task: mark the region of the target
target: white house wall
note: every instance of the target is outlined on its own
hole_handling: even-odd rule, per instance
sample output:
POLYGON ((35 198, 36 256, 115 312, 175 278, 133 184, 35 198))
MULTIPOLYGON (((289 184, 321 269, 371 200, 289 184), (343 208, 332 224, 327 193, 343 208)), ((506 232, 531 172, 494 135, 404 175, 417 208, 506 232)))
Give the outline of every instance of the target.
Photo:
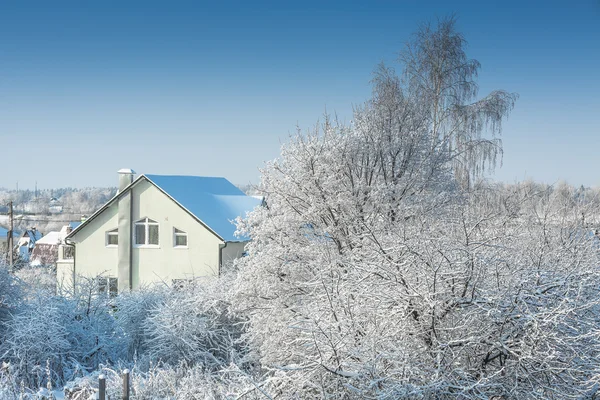
POLYGON ((76 243, 75 250, 75 262, 76 274, 92 277, 101 274, 116 277, 118 265, 118 251, 117 247, 106 247, 106 232, 117 228, 118 224, 118 210, 117 203, 114 203, 93 219, 79 232, 73 238, 76 243))
POLYGON ((227 267, 231 266, 234 260, 241 257, 243 253, 246 242, 229 242, 226 247, 222 251, 222 262, 223 268, 227 268, 227 267))
MULTIPOLYGON (((219 275, 220 247, 224 242, 211 232, 160 190, 146 180, 142 180, 131 188, 131 214, 132 234, 134 222, 146 218, 159 222, 159 247, 137 247, 132 237, 131 262, 132 288, 158 282, 163 282, 170 285, 174 279, 190 279, 200 277, 210 277, 219 275), (174 246, 174 227, 187 233, 188 248, 179 248, 174 246)), ((106 232, 118 228, 118 201, 98 215, 73 236, 72 240, 76 243, 75 264, 76 274, 92 277, 101 274, 114 277, 118 277, 118 247, 106 247, 106 232)), ((222 252, 222 261, 225 266, 242 255, 245 243, 229 242, 222 252)))

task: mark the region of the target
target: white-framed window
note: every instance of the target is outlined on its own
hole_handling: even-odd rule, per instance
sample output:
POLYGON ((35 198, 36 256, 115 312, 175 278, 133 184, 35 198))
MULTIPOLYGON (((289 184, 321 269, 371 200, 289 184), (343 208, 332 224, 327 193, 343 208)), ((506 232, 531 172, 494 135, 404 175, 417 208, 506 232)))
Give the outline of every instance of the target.
POLYGON ((144 218, 134 223, 134 242, 136 246, 141 247, 158 247, 159 243, 159 224, 155 221, 148 218, 144 218))
POLYGON ((97 289, 98 293, 102 295, 106 295, 111 298, 117 296, 118 292, 118 279, 114 277, 98 276, 97 279, 97 289))
POLYGON ((176 228, 174 228, 174 240, 173 238, 174 247, 183 248, 187 248, 188 244, 188 241, 187 232, 185 232, 176 228))
POLYGON ((118 245, 118 229, 112 229, 114 230, 107 231, 106 234, 106 246, 109 247, 117 247, 118 245))

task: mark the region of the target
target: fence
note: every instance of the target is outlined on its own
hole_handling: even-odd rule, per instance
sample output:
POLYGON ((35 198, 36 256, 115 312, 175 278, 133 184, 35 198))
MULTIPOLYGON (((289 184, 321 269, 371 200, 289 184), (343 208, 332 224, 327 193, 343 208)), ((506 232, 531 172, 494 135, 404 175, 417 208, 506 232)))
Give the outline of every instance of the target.
MULTIPOLYGON (((130 373, 127 369, 122 372, 122 393, 123 391, 122 398, 124 400, 130 400, 130 373)), ((98 390, 96 398, 100 400, 106 400, 106 380, 105 376, 101 374, 98 378, 98 390)))

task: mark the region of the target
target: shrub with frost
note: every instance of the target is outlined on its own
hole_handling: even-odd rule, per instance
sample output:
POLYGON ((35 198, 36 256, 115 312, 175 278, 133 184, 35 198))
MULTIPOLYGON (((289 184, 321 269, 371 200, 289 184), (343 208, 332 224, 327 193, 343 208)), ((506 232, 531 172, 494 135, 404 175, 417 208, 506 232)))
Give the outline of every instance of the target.
POLYGON ((1 345, 4 334, 4 325, 11 316, 12 314, 16 312, 23 301, 23 286, 22 282, 11 274, 9 272, 6 265, 0 263, 0 343, 1 345))
POLYGON ((228 277, 223 277, 206 282, 193 282, 178 289, 174 289, 156 305, 144 323, 147 353, 151 359, 174 365, 185 363, 189 365, 201 365, 208 369, 217 369, 232 363, 246 363, 246 345, 242 337, 245 325, 245 321, 232 313, 229 296, 231 281, 228 277))
MULTIPOLYGON (((245 372, 234 365, 226 366, 222 369, 215 371, 208 371, 200 365, 191 367, 184 365, 173 366, 160 364, 151 365, 148 369, 140 369, 134 365, 130 370, 130 399, 170 399, 177 400, 198 399, 217 400, 238 399, 242 398, 250 400, 269 398, 263 388, 265 382, 258 382, 245 372)), ((100 370, 69 383, 66 390, 74 396, 93 396, 98 387, 98 375, 103 374, 106 380, 106 389, 108 398, 115 399, 122 398, 122 368, 104 366, 100 370)))
POLYGON ((119 344, 120 332, 114 323, 112 312, 105 298, 96 294, 92 282, 83 282, 78 289, 77 295, 69 298, 52 295, 45 291, 32 292, 26 301, 3 325, 5 330, 0 345, 0 359, 8 363, 10 374, 18 381, 24 381, 27 388, 34 388, 45 386, 49 378, 56 386, 74 377, 95 369, 103 362, 114 362, 124 353, 119 344), (46 373, 46 363, 51 373, 46 373))
POLYGON ((126 292, 120 294, 113 299, 115 322, 122 335, 121 340, 121 344, 127 353, 123 355, 123 359, 131 361, 135 359, 139 360, 144 357, 148 350, 148 337, 146 331, 146 322, 159 306, 165 302, 170 294, 170 289, 160 286, 154 286, 140 288, 134 291, 126 292))

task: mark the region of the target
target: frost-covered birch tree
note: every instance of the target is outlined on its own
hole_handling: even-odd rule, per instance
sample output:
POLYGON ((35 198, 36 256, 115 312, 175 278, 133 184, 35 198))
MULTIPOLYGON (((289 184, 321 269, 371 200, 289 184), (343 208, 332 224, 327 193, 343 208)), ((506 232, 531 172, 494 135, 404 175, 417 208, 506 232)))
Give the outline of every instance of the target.
POLYGON ((431 144, 433 148, 446 152, 452 160, 452 166, 456 179, 463 185, 467 186, 487 169, 493 169, 502 153, 502 145, 498 136, 501 132, 502 121, 512 109, 518 96, 503 90, 495 90, 482 98, 478 98, 478 86, 476 79, 481 65, 477 60, 469 59, 466 54, 466 41, 462 35, 455 30, 455 18, 446 18, 439 21, 435 28, 428 24, 423 25, 415 34, 413 39, 399 55, 404 67, 405 90, 425 114, 427 126, 431 134, 431 144))

